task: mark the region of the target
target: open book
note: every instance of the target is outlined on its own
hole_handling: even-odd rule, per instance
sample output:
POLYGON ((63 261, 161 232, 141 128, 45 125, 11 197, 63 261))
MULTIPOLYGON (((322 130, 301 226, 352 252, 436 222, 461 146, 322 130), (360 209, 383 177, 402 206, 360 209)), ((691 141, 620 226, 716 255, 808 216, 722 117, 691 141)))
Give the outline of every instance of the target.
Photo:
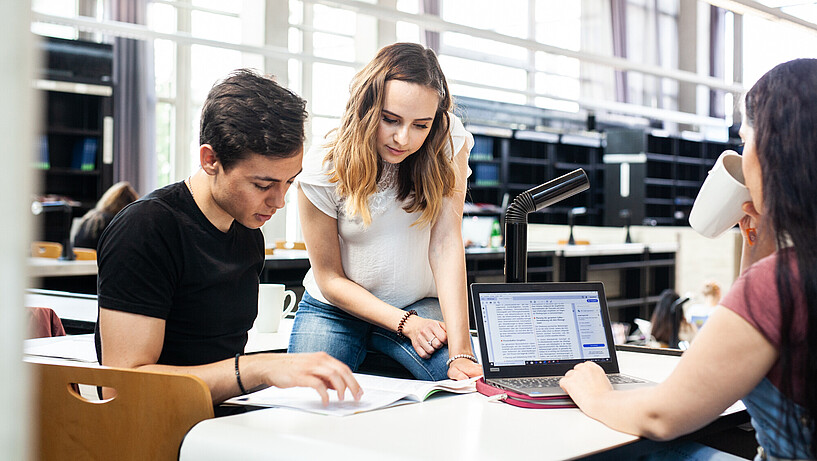
POLYGON ((355 377, 365 392, 360 401, 355 401, 348 389, 343 402, 339 401, 336 392, 329 390, 330 404, 324 407, 317 391, 311 388, 300 387, 283 389, 275 387, 271 387, 252 393, 227 400, 227 404, 270 407, 288 407, 327 415, 344 416, 402 404, 420 402, 437 392, 442 391, 456 393, 470 393, 476 391, 475 381, 479 378, 457 381, 451 380, 435 381, 425 381, 391 378, 355 373, 355 377))

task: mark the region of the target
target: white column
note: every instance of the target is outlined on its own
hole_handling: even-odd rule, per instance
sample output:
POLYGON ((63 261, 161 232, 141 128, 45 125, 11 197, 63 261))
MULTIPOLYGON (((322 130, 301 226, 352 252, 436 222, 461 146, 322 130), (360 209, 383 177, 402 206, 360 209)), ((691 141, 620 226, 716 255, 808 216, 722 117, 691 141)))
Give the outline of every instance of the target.
POLYGON ((31 31, 31 5, 29 0, 0 1, 0 86, 3 90, 3 102, 0 106, 0 138, 7 144, 7 151, 3 157, 5 174, 0 186, 0 213, 6 228, 0 243, 0 345, 0 394, 4 396, 4 409, 0 414, 0 459, 20 460, 33 459, 29 444, 32 402, 31 395, 31 377, 27 375, 21 359, 24 327, 23 291, 27 283, 26 256, 32 235, 30 206, 33 189, 34 116, 33 108, 42 106, 36 101, 32 86, 34 57, 33 38, 31 31))
MULTIPOLYGON (((288 2, 266 0, 265 11, 264 40, 266 45, 288 49, 289 18, 289 7, 288 2)), ((282 86, 289 87, 288 76, 288 63, 286 59, 265 57, 264 62, 264 71, 268 74, 275 75, 276 79, 282 86)))
MULTIPOLYGON (((536 70, 535 51, 529 49, 527 53, 527 91, 536 91, 536 70)), ((530 40, 536 40, 536 6, 534 0, 529 0, 527 7, 528 12, 527 37, 530 40)), ((534 95, 526 95, 526 104, 531 105, 535 105, 536 101, 534 95)))
MULTIPOLYGON (((678 33, 679 61, 678 66, 680 70, 697 72, 698 66, 697 52, 699 48, 698 41, 699 37, 698 28, 698 11, 701 7, 696 0, 681 0, 678 16, 678 33)), ((697 113, 697 84, 680 82, 678 96, 678 111, 690 113, 697 113)))
MULTIPOLYGON (((288 49, 289 10, 288 2, 268 0, 265 5, 265 18, 264 35, 265 45, 288 49)), ((285 208, 274 215, 262 228, 266 247, 273 247, 276 240, 282 240, 286 238, 287 221, 291 219, 297 219, 297 215, 289 210, 295 208, 295 188, 291 188, 287 196, 287 204, 285 208)), ((290 87, 288 80, 288 63, 286 59, 264 57, 265 73, 274 75, 278 83, 285 87, 290 87)))
MULTIPOLYGON (((361 62, 368 62, 380 48, 384 47, 397 41, 396 30, 396 22, 382 19, 377 19, 377 36, 375 53, 370 54, 361 62)), ((377 4, 381 6, 396 10, 397 6, 397 0, 377 0, 377 4)), ((361 55, 356 57, 360 59, 361 55)))
MULTIPOLYGON (((191 165, 195 164, 191 157, 195 155, 198 159, 198 151, 192 152, 191 130, 193 119, 190 87, 192 78, 191 61, 191 45, 177 42, 176 47, 177 51, 176 64, 176 89, 175 122, 174 130, 175 134, 173 170, 170 177, 172 181, 179 181, 196 171, 191 165)), ((183 33, 190 33, 192 29, 191 8, 177 7, 177 31, 183 33)), ((190 0, 179 0, 179 3, 190 3, 190 0)))
MULTIPOLYGON (((733 55, 733 81, 737 83, 742 83, 744 79, 743 74, 744 53, 743 52, 743 15, 734 14, 733 29, 733 44, 734 48, 733 55)), ((733 119, 736 123, 740 123, 742 116, 740 109, 740 104, 733 104, 734 108, 733 119)), ((735 95, 735 98, 739 98, 743 95, 735 95)))

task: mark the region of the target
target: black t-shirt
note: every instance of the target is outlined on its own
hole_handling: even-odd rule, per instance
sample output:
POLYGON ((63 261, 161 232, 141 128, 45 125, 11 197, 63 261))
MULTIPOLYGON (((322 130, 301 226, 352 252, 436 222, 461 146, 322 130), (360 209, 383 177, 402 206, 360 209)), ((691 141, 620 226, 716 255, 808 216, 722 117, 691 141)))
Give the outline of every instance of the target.
MULTIPOLYGON (((115 217, 100 238, 98 250, 98 283, 99 307, 138 314, 166 320, 164 343, 158 364, 185 366, 211 363, 231 357, 245 349, 247 333, 256 318, 259 276, 264 264, 264 245, 261 231, 247 228, 235 221, 227 233, 221 232, 206 218, 196 205, 183 181, 157 190, 129 205, 115 217)), ((97 351, 101 358, 97 328, 97 351)))

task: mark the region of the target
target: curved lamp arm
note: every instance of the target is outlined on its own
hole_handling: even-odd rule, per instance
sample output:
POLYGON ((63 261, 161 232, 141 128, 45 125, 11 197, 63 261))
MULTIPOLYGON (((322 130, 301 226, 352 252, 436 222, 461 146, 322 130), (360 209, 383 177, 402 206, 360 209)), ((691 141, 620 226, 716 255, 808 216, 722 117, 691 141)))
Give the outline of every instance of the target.
POLYGON ((564 175, 519 194, 508 207, 505 213, 505 282, 527 282, 527 218, 529 213, 540 210, 585 190, 589 189, 589 180, 584 170, 580 168, 564 175))

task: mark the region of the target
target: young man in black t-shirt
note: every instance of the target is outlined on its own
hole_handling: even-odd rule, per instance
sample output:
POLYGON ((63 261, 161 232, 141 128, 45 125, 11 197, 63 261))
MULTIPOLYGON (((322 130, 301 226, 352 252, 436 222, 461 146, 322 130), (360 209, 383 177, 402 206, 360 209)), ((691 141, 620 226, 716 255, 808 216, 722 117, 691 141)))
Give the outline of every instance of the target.
POLYGON ((202 168, 185 180, 154 191, 118 213, 101 237, 98 248, 99 320, 97 324, 97 351, 102 365, 195 374, 208 384, 215 404, 252 388, 304 386, 314 387, 327 403, 327 389, 336 389, 341 396, 347 387, 357 399, 362 391, 347 366, 325 354, 257 354, 241 356, 257 312, 259 275, 264 265, 264 244, 260 228, 284 203, 285 193, 301 170, 304 137, 305 101, 272 81, 248 70, 238 70, 212 88, 202 110, 199 156, 202 168))

